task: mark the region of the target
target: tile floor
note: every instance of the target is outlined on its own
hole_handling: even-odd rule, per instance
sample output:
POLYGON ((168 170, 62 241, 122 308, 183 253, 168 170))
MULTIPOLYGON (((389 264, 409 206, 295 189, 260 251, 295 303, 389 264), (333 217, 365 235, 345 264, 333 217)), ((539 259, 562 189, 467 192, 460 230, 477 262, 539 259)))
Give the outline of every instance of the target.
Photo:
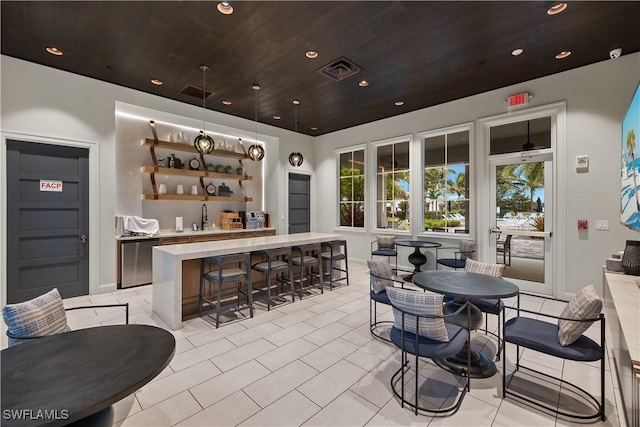
MULTIPOLYGON (((532 409, 510 398, 501 400, 501 373, 483 380, 472 380, 471 388, 458 412, 449 417, 416 416, 408 408, 402 409, 390 389, 390 378, 399 367, 400 353, 394 346, 372 338, 369 331, 368 269, 363 263, 351 262, 351 284, 313 296, 266 311, 264 304, 257 302, 255 318, 232 322, 216 329, 204 319, 193 319, 185 322, 181 330, 173 332, 177 344, 175 356, 170 364, 158 377, 134 394, 116 403, 116 426, 374 426, 382 425, 459 426, 571 426, 577 424, 532 409)), ((130 322, 167 327, 151 310, 151 287, 145 286, 94 296, 86 296, 64 300, 66 306, 118 302, 130 302, 130 322)), ((541 370, 563 376, 590 390, 598 390, 598 372, 594 364, 563 362, 547 356, 525 351, 522 357, 541 370)), ((432 379, 422 391, 430 396, 429 404, 450 403, 457 379, 429 362, 420 369, 420 375, 432 379)), ((106 311, 85 310, 68 312, 70 326, 75 329, 121 322, 122 314, 110 308, 106 311)), ((590 425, 626 426, 617 416, 620 396, 607 361, 606 384, 607 420, 590 425)), ((486 339, 484 334, 474 333, 474 346, 485 346, 486 352, 495 352, 495 343, 486 339)), ((558 388, 544 382, 537 387, 551 397, 557 399, 558 388)), ((508 370, 514 366, 515 346, 508 346, 508 370)), ((538 299, 522 301, 530 308, 543 306, 538 299)), ((559 313, 563 306, 545 304, 545 310, 559 313)), ((592 327, 587 334, 596 338, 600 332, 592 327)), ((378 314, 391 318, 390 310, 381 309, 378 314)), ((531 390, 531 383, 524 381, 521 386, 531 390)), ((495 316, 489 320, 495 326, 495 316)), ((1 343, 6 348, 6 336, 1 343)))

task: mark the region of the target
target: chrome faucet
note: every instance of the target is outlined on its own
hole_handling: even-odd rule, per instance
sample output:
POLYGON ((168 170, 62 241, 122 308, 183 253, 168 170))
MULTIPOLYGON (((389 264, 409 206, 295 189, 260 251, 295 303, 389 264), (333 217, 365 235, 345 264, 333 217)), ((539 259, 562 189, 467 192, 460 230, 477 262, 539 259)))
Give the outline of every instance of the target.
POLYGON ((208 220, 207 213, 207 209, 206 204, 203 204, 201 210, 201 230, 204 230, 205 226, 205 224, 208 220))

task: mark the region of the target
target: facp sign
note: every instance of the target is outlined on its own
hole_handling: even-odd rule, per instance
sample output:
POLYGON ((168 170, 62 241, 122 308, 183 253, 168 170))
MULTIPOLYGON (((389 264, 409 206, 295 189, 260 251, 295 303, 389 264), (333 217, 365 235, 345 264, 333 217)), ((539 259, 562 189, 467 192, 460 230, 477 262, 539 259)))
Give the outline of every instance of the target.
POLYGON ((40 191, 43 192, 62 192, 63 190, 63 182, 61 181, 45 180, 40 180, 40 191))

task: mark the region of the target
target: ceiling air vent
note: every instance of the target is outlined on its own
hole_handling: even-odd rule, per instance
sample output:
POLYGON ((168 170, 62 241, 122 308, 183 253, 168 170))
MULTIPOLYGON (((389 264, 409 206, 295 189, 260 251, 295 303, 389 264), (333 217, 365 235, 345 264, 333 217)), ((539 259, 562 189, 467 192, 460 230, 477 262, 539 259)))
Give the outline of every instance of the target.
MULTIPOLYGON (((196 98, 202 101, 203 97, 203 88, 187 84, 178 92, 184 95, 196 98)), ((215 92, 205 89, 204 91, 205 99, 207 99, 215 94, 215 92)))
POLYGON ((324 66, 316 71, 321 74, 336 81, 341 81, 357 74, 365 70, 360 67, 350 60, 344 57, 342 57, 324 66))

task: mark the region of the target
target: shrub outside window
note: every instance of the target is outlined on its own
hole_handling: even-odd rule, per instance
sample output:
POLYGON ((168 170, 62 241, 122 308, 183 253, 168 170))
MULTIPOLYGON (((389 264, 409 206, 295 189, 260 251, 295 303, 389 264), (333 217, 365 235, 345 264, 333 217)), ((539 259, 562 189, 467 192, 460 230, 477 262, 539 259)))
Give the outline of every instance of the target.
POLYGON ((375 153, 376 161, 376 228, 381 229, 410 230, 410 203, 409 199, 410 189, 410 142, 405 140, 391 143, 377 145, 375 153))
POLYGON ((436 131, 423 134, 424 162, 424 231, 430 232, 469 233, 469 208, 470 204, 469 193, 469 142, 470 132, 468 128, 458 129, 440 132, 436 131))
POLYGON ((365 228, 365 149, 359 149, 343 152, 339 154, 339 226, 344 227, 365 228))

